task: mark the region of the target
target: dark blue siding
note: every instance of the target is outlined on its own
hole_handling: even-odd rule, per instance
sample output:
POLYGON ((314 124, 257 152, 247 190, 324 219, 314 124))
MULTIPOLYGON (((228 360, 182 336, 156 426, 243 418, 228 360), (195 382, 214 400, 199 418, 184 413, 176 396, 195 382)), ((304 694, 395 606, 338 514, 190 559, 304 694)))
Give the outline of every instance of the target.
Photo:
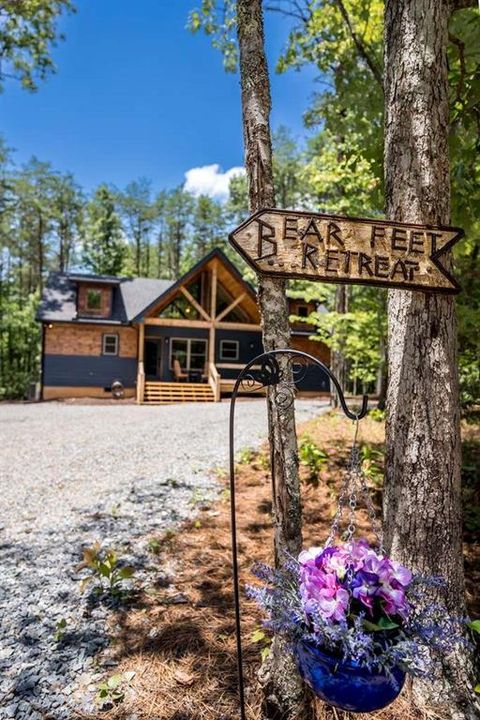
POLYGON ((176 337, 177 338, 183 337, 192 338, 207 338, 208 340, 209 333, 208 329, 202 328, 174 327, 147 325, 145 328, 145 337, 148 338, 176 337))
POLYGON ((307 391, 330 392, 330 381, 326 372, 321 368, 315 365, 309 365, 308 369, 303 378, 297 384, 298 390, 307 391))
POLYGON ((64 355, 44 355, 44 375, 43 380, 45 386, 109 387, 113 380, 120 380, 125 387, 134 387, 136 382, 137 366, 137 358, 125 358, 113 356, 86 356, 64 355))
POLYGON ((261 354, 263 350, 262 335, 260 331, 242 330, 226 330, 222 329, 216 331, 216 362, 221 363, 238 363, 243 365, 247 363, 257 355, 261 354), (239 342, 239 360, 220 360, 220 344, 221 340, 230 340, 239 342))

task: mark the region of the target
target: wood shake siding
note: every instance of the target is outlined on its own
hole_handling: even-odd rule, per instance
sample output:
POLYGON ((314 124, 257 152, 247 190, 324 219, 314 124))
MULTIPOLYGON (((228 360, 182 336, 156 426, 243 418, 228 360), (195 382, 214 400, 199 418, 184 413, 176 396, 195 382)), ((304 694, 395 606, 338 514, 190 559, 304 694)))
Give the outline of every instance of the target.
POLYGON ((98 318, 110 318, 112 307, 112 289, 110 285, 102 285, 98 284, 92 285, 82 283, 78 285, 77 308, 78 314, 83 317, 87 316, 98 318), (95 310, 87 308, 87 297, 90 290, 101 293, 101 308, 95 310))
POLYGON ((130 358, 137 358, 137 328, 112 325, 91 325, 82 323, 77 325, 55 324, 45 326, 45 342, 44 351, 46 355, 100 356, 102 352, 102 335, 107 334, 119 334, 119 357, 130 358))
POLYGON ((292 335, 291 337, 290 344, 291 348, 308 353, 308 354, 312 355, 328 366, 330 365, 330 349, 322 342, 310 340, 308 336, 292 335))

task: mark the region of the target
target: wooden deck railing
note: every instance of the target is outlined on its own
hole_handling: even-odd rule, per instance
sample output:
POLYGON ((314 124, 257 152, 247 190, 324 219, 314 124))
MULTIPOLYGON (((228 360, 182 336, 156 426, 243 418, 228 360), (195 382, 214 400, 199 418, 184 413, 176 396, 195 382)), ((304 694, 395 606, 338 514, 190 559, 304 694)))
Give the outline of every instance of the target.
POLYGON ((215 363, 211 362, 209 363, 208 382, 213 391, 215 402, 220 402, 221 385, 220 387, 221 378, 215 365, 215 363))
POLYGON ((141 360, 138 364, 137 381, 137 403, 141 403, 144 399, 145 389, 145 379, 144 364, 141 360))

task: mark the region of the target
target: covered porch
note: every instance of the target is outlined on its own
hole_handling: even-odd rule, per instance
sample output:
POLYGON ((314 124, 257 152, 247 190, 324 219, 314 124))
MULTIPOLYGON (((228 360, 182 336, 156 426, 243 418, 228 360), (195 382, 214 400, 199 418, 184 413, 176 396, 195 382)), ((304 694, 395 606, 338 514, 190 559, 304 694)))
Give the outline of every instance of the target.
POLYGON ((166 292, 138 321, 138 354, 137 403, 162 403, 188 401, 219 402, 222 394, 230 391, 241 368, 253 357, 262 351, 260 320, 253 290, 223 255, 214 252, 166 292))

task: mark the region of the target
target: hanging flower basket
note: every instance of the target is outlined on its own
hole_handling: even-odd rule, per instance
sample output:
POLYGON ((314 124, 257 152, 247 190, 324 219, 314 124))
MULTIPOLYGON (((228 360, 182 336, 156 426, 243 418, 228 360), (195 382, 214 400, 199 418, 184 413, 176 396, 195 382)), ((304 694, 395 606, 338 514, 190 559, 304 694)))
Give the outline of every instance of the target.
POLYGON ((462 621, 447 615, 443 606, 425 602, 421 585, 438 585, 441 581, 437 578, 428 579, 414 575, 407 569, 362 539, 341 545, 311 548, 302 552, 297 560, 292 559, 281 571, 262 565, 255 566, 253 573, 266 584, 247 588, 249 595, 259 602, 269 615, 266 625, 272 632, 286 636, 303 678, 322 700, 343 710, 354 712, 371 712, 385 707, 397 697, 403 686, 406 674, 426 678, 434 677, 437 653, 450 652, 454 645, 465 642, 462 636, 462 621))
POLYGON ((370 712, 382 709, 391 703, 399 694, 405 682, 405 672, 399 668, 394 668, 389 676, 384 672, 370 670, 355 661, 344 661, 321 650, 313 644, 306 641, 299 641, 296 646, 295 653, 300 673, 305 681, 320 698, 331 705, 352 712, 370 712))

